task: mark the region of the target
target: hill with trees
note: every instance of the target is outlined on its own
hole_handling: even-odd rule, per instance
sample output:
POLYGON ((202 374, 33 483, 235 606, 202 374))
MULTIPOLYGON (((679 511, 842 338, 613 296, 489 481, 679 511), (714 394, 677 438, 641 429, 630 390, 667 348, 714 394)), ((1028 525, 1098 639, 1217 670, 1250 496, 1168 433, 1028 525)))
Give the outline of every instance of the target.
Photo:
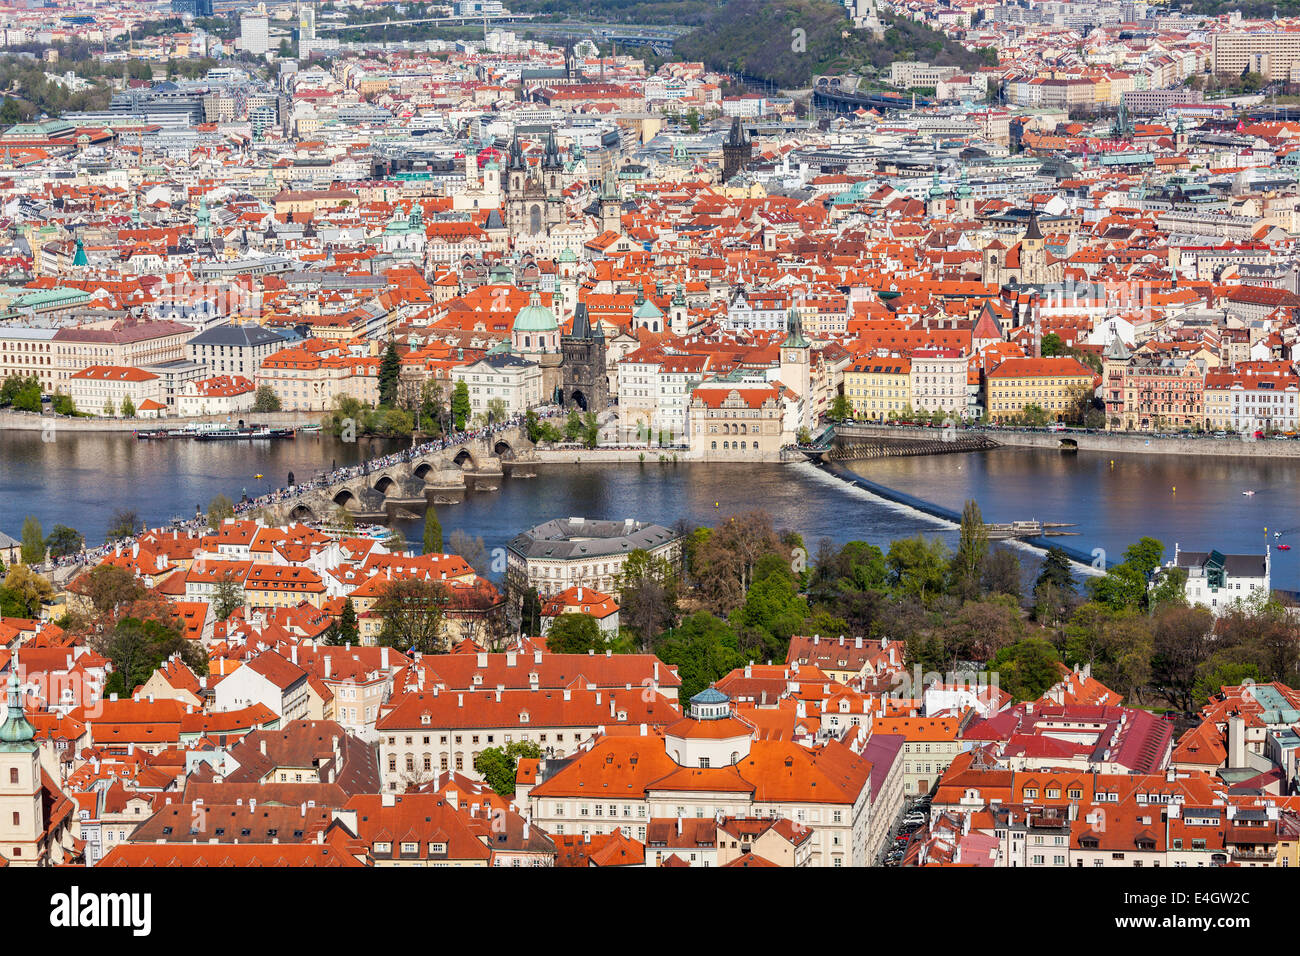
POLYGON ((727 0, 703 25, 675 43, 673 52, 682 59, 703 61, 709 67, 775 83, 782 88, 806 88, 817 74, 884 72, 896 60, 918 60, 970 69, 997 62, 995 50, 971 52, 938 32, 911 20, 882 15, 887 30, 880 41, 867 32, 852 29, 844 6, 824 0, 727 0))

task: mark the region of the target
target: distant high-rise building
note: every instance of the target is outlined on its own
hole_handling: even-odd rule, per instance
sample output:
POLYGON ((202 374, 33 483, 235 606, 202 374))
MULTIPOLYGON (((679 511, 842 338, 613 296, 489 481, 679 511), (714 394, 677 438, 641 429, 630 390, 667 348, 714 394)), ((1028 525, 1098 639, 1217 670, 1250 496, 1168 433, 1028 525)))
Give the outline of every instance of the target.
POLYGON ((213 0, 171 0, 171 12, 182 15, 188 15, 196 17, 210 17, 214 16, 213 0))
POLYGON ((268 52, 270 47, 269 30, 269 19, 264 12, 240 15, 240 32, 239 45, 245 51, 254 55, 263 55, 268 52))

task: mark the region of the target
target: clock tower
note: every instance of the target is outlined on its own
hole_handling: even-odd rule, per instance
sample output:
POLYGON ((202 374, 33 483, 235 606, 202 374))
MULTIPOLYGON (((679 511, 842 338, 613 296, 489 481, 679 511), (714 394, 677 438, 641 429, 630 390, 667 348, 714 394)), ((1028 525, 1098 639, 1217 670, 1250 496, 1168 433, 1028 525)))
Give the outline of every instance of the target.
POLYGON ((813 424, 813 411, 811 394, 811 345, 802 333, 801 316, 796 308, 790 308, 787 317, 787 338, 781 343, 780 360, 780 381, 799 397, 799 413, 794 424, 796 431, 801 428, 811 429, 813 424))

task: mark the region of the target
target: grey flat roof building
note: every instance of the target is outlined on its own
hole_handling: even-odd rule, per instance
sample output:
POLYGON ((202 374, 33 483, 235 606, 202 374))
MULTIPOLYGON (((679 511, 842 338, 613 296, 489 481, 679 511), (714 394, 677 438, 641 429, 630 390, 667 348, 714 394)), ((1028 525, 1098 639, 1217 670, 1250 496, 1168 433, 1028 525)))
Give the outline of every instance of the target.
POLYGON ((509 548, 526 559, 555 560, 574 560, 627 554, 635 550, 653 551, 678 540, 679 534, 661 525, 629 519, 623 521, 597 520, 572 517, 565 519, 553 519, 518 535, 510 541, 509 548))

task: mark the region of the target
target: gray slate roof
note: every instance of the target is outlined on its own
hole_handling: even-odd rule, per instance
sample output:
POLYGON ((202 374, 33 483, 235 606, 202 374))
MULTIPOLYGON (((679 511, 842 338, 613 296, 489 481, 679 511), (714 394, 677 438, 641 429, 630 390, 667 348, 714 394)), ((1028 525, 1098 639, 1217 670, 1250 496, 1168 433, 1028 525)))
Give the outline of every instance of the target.
POLYGON ((628 553, 636 549, 652 550, 679 538, 676 533, 660 525, 628 519, 623 521, 591 520, 580 518, 553 519, 515 537, 509 544, 510 549, 525 558, 534 559, 568 560, 628 553))

